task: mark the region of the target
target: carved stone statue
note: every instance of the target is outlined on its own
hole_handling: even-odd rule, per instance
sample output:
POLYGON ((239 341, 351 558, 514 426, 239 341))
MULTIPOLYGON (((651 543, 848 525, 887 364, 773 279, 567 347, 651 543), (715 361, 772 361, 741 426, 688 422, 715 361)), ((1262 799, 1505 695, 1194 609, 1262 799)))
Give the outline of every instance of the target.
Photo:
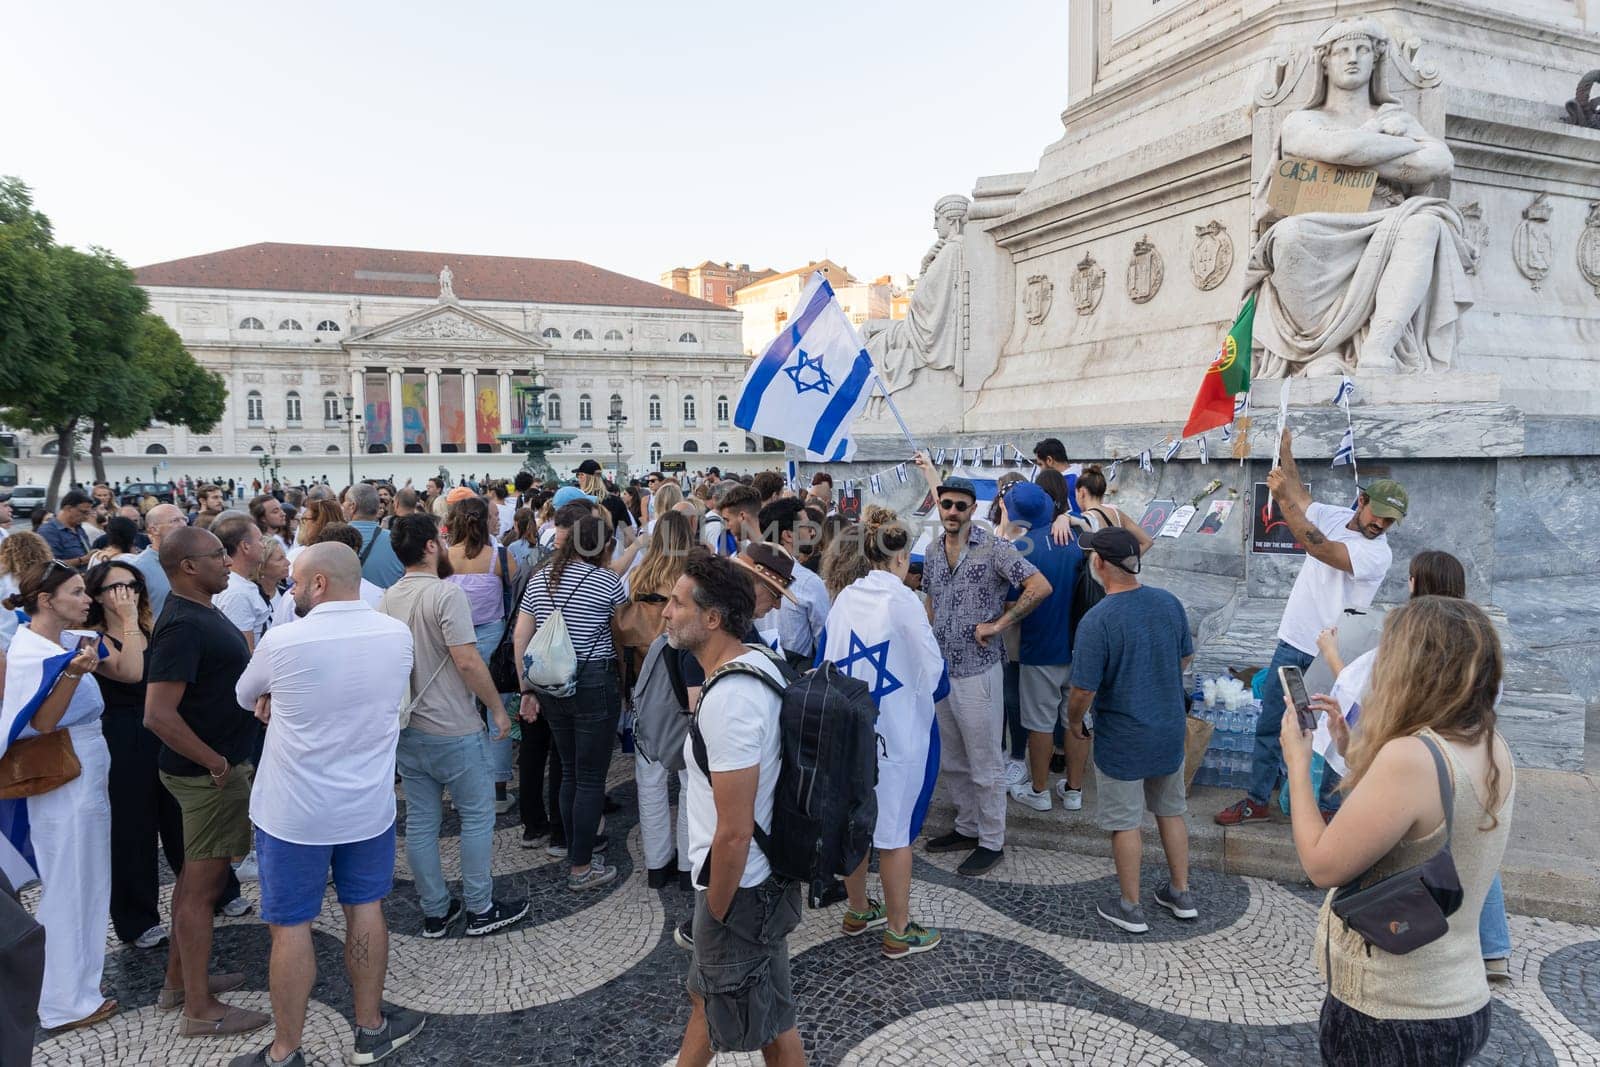
MULTIPOLYGON (((963 323, 965 299, 962 234, 971 202, 963 195, 943 196, 934 206, 934 225, 938 239, 924 257, 906 320, 870 320, 865 327, 866 348, 875 362, 886 390, 891 394, 910 386, 919 370, 956 370, 959 379, 964 346, 963 323)), ((875 392, 869 404, 869 415, 882 416, 884 398, 875 392)))
POLYGON ((438 299, 442 302, 454 302, 457 298, 453 288, 453 272, 446 264, 441 270, 439 276, 440 291, 438 299))
POLYGON ((1436 182, 1446 186, 1454 164, 1450 149, 1392 94, 1384 79, 1395 57, 1390 36, 1375 19, 1353 18, 1334 23, 1315 41, 1306 73, 1314 79, 1310 103, 1285 117, 1256 196, 1258 219, 1270 223, 1251 252, 1245 287, 1258 293, 1255 327, 1256 377, 1341 374, 1355 369, 1424 372, 1449 367, 1455 354, 1460 316, 1470 304, 1465 273, 1473 257, 1459 212, 1447 199, 1428 194, 1436 182), (1378 181, 1372 209, 1361 213, 1312 212, 1274 220, 1266 205, 1266 182, 1281 156, 1296 156, 1344 167, 1376 169, 1378 181))

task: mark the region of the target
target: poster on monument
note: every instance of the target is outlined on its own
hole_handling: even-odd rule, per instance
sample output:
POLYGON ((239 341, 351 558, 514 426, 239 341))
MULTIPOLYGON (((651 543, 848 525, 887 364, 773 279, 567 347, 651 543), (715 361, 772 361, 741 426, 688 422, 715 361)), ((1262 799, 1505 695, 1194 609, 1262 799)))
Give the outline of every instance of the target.
POLYGON ((496 438, 500 431, 499 387, 494 377, 487 378, 487 385, 483 376, 477 379, 477 392, 475 401, 476 435, 478 451, 493 451, 497 449, 496 438))
POLYGON ((1304 554, 1304 547, 1294 537, 1277 503, 1272 498, 1265 482, 1254 484, 1252 522, 1250 551, 1262 554, 1304 554))
POLYGON ((1176 507, 1176 501, 1169 499, 1158 499, 1150 502, 1139 520, 1140 527, 1152 538, 1157 537, 1176 507))
POLYGON ((1214 500, 1210 504, 1207 512, 1196 532, 1205 535, 1213 535, 1220 532, 1234 506, 1234 500, 1214 500))
POLYGON ((363 380, 365 426, 367 431, 368 448, 375 451, 386 452, 394 451, 391 435, 392 431, 391 407, 389 391, 389 375, 381 373, 364 375, 363 380))
POLYGON ((1294 156, 1285 156, 1279 160, 1269 180, 1267 198, 1272 210, 1283 216, 1320 212, 1347 214, 1369 211, 1378 175, 1376 169, 1344 167, 1294 156))
POLYGON ((406 453, 424 453, 428 451, 427 398, 427 382, 424 374, 406 374, 402 376, 401 395, 402 409, 400 422, 402 451, 406 453))
POLYGON ((1176 538, 1182 534, 1197 512, 1196 505, 1186 504, 1175 510, 1161 526, 1159 532, 1156 536, 1176 538))
POLYGON ((465 433, 466 421, 464 388, 461 375, 442 375, 440 380, 439 429, 440 451, 460 452, 465 450, 465 433))

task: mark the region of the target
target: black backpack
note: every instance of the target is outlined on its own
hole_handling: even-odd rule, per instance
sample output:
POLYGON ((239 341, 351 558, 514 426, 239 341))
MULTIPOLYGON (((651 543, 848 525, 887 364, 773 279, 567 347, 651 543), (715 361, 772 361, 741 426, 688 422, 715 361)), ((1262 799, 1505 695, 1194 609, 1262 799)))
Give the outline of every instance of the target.
MULTIPOLYGON (((514 634, 517 618, 515 606, 507 617, 501 639, 488 660, 488 668, 497 693, 520 693, 523 688, 520 667, 515 661, 513 652, 514 634)), ((510 586, 510 600, 513 605, 520 605, 532 574, 532 568, 522 572, 510 586)))
MULTIPOLYGON (((1080 557, 1069 609, 1069 628, 1071 635, 1071 640, 1074 645, 1078 626, 1085 614, 1105 597, 1105 589, 1092 577, 1087 554, 1079 547, 1080 557)), ((1073 547, 1077 548, 1077 538, 1075 534, 1073 543, 1073 547)))
MULTIPOLYGON (((781 683, 757 667, 733 660, 707 678, 700 699, 721 679, 737 673, 756 677, 780 696, 781 767, 775 794, 770 834, 755 826, 754 837, 777 876, 806 884, 810 907, 820 907, 835 879, 853 872, 869 854, 877 817, 877 737, 875 727, 878 712, 866 684, 839 671, 831 662, 799 676, 768 648, 751 645, 766 655, 786 681, 781 683)), ((696 720, 689 727, 695 761, 703 774, 710 775, 706 747, 696 720)), ((700 885, 709 884, 710 855, 696 875, 700 885)))

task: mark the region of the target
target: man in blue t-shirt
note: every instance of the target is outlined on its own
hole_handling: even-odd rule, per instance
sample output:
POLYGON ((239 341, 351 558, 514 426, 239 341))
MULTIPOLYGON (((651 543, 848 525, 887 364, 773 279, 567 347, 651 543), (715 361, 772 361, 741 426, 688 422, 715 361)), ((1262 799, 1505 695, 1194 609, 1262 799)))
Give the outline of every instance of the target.
POLYGON ((1081 617, 1075 638, 1068 716, 1068 734, 1086 742, 1085 715, 1094 708, 1097 823, 1110 833, 1121 895, 1097 906, 1100 916, 1125 931, 1142 934, 1149 929, 1139 900, 1142 817, 1147 808, 1155 816, 1171 878, 1156 889, 1153 899, 1182 920, 1199 915, 1188 888, 1188 838, 1183 767, 1186 729, 1182 674, 1192 659, 1194 647, 1183 605, 1171 593, 1139 583, 1139 542, 1125 528, 1108 527, 1079 537, 1092 577, 1104 587, 1107 596, 1081 617))
MULTIPOLYGON (((1050 535, 1055 503, 1038 485, 1022 482, 1007 488, 1004 499, 1008 521, 1027 530, 1026 535, 1015 542, 1022 556, 1048 578, 1052 592, 1021 622, 1019 662, 1020 722, 1027 735, 1028 776, 1008 787, 1011 798, 1037 811, 1049 811, 1052 803, 1048 777, 1057 722, 1066 722, 1072 655, 1071 605, 1083 554, 1076 544, 1057 545, 1050 535)), ((1089 744, 1070 733, 1066 734, 1067 776, 1056 787, 1066 810, 1081 810, 1083 783, 1089 750, 1089 744)), ((1014 588, 1008 599, 1015 600, 1020 591, 1014 588)))

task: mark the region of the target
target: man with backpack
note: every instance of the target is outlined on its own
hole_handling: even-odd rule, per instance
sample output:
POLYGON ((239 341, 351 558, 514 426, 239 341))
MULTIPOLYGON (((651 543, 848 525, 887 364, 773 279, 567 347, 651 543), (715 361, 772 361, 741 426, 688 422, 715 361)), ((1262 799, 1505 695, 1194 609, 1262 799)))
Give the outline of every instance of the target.
POLYGON ((687 982, 692 1008, 677 1061, 683 1067, 705 1067, 715 1052, 762 1050, 768 1064, 797 1065, 806 1062, 796 1025, 787 939, 801 918, 800 884, 776 876, 756 837, 770 835, 781 760, 780 701, 781 672, 771 657, 744 644, 756 603, 750 578, 729 560, 695 553, 675 586, 664 613, 669 644, 692 653, 708 679, 686 743, 688 847, 697 893, 693 923, 693 955, 687 982), (765 672, 774 684, 765 684, 751 672, 765 672))

